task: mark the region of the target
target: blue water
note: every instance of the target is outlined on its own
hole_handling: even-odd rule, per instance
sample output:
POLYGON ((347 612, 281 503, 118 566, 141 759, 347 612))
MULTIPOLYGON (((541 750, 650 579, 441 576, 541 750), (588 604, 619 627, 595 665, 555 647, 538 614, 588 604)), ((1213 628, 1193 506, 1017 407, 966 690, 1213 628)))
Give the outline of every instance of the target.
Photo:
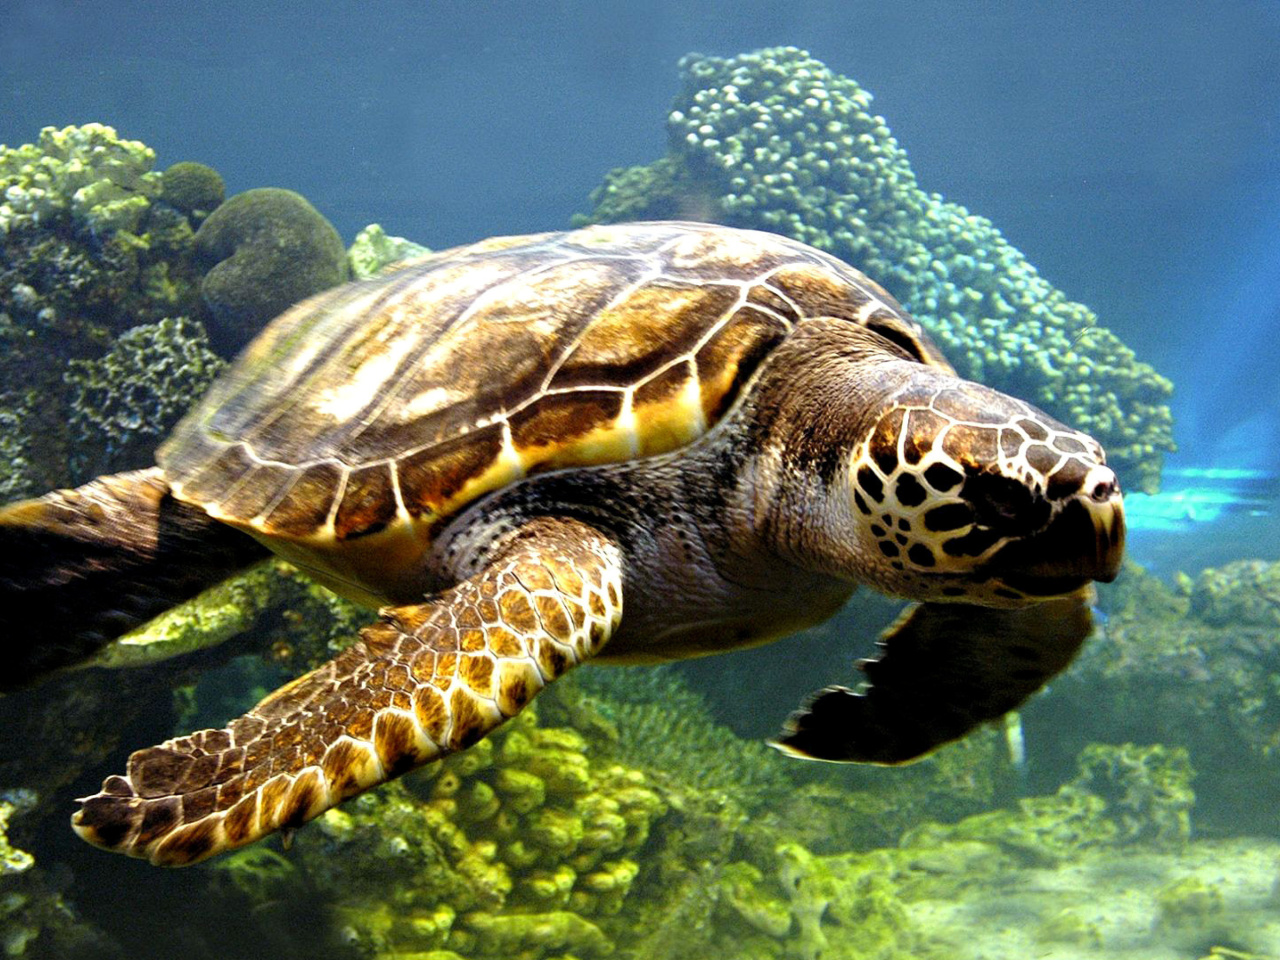
MULTIPOLYGON (((187 5, 164 0, 0 0, 0 144, 32 143, 42 127, 101 121, 157 150, 159 168, 190 158, 218 169, 230 194, 266 185, 303 193, 349 242, 368 222, 436 249, 492 235, 563 229, 611 168, 652 162, 666 151, 664 119, 678 87, 677 60, 692 51, 725 56, 780 44, 798 45, 870 91, 924 187, 991 219, 1053 285, 1097 311, 1099 320, 1176 385, 1172 405, 1179 452, 1170 458, 1162 497, 1133 501, 1132 556, 1162 578, 1240 559, 1280 560, 1280 4, 1261 2, 1055 2, 917 0, 897 2, 715 0, 294 3, 246 0, 187 5)), ((1197 647, 1182 675, 1192 690, 1222 662, 1197 647)), ((146 873, 104 865, 107 881, 146 890, 146 873)), ((1187 958, 1225 940, 1187 940, 1187 958)), ((720 676, 745 684, 752 669, 726 667, 720 676)), ((718 670, 707 663, 694 673, 700 683, 715 684, 718 670)), ((168 914, 144 921, 162 943, 168 914)), ((42 827, 55 862, 65 842, 42 827)), ((88 908, 100 924, 108 910, 88 908)))

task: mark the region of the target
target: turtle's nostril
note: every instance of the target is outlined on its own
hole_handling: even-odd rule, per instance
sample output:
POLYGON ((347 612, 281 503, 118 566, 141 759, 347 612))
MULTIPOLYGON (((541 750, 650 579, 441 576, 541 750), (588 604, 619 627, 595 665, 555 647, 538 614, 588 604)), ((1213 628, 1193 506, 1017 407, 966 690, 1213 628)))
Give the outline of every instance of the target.
POLYGON ((1086 480, 1085 488, 1088 492, 1089 497, 1095 502, 1104 503, 1119 494, 1119 481, 1109 468, 1102 466, 1095 466, 1086 480))

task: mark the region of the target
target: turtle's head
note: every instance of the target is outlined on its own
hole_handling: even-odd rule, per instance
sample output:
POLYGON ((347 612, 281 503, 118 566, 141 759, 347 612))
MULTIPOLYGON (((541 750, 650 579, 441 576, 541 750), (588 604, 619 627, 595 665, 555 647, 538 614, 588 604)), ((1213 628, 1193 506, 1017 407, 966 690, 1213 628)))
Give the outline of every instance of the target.
POLYGON ((877 409, 865 434, 853 450, 849 470, 849 491, 857 524, 858 550, 873 586, 915 599, 956 600, 1011 605, 1069 594, 1093 580, 1111 581, 1118 572, 1123 550, 1124 520, 1120 487, 1099 443, 1027 404, 988 388, 936 371, 918 371, 877 409))

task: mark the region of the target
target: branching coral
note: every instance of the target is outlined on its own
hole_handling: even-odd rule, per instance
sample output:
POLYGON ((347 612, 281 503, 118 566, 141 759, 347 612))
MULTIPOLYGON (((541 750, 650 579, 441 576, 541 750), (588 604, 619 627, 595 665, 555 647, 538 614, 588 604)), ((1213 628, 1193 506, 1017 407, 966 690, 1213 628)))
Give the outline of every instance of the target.
POLYGON ((933 333, 962 374, 1024 397, 1099 438, 1132 487, 1151 490, 1157 487, 1162 453, 1173 448, 1167 398, 1172 386, 1099 324, 1093 312, 1054 289, 989 221, 920 188, 904 153, 882 118, 870 112, 871 94, 795 48, 773 48, 728 59, 690 55, 680 62, 684 87, 668 117, 670 155, 651 167, 614 172, 592 199, 597 205, 589 220, 612 221, 676 210, 674 196, 683 192, 698 217, 783 233, 832 252, 884 283, 933 333))

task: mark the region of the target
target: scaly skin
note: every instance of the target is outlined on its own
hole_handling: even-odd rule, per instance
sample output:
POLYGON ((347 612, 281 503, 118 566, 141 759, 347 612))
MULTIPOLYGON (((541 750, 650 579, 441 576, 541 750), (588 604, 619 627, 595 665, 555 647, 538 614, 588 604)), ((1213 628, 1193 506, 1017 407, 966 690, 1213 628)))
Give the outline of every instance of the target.
POLYGON ((334 660, 278 690, 225 729, 200 731, 132 754, 126 775, 107 778, 100 793, 84 799, 72 823, 81 837, 98 846, 165 865, 184 865, 250 843, 275 830, 295 828, 349 797, 450 752, 465 749, 521 710, 544 685, 595 653, 605 644, 622 616, 620 555, 616 546, 595 531, 572 521, 544 520, 526 525, 483 572, 457 585, 430 603, 385 610, 380 622, 361 631, 361 640, 334 660))

